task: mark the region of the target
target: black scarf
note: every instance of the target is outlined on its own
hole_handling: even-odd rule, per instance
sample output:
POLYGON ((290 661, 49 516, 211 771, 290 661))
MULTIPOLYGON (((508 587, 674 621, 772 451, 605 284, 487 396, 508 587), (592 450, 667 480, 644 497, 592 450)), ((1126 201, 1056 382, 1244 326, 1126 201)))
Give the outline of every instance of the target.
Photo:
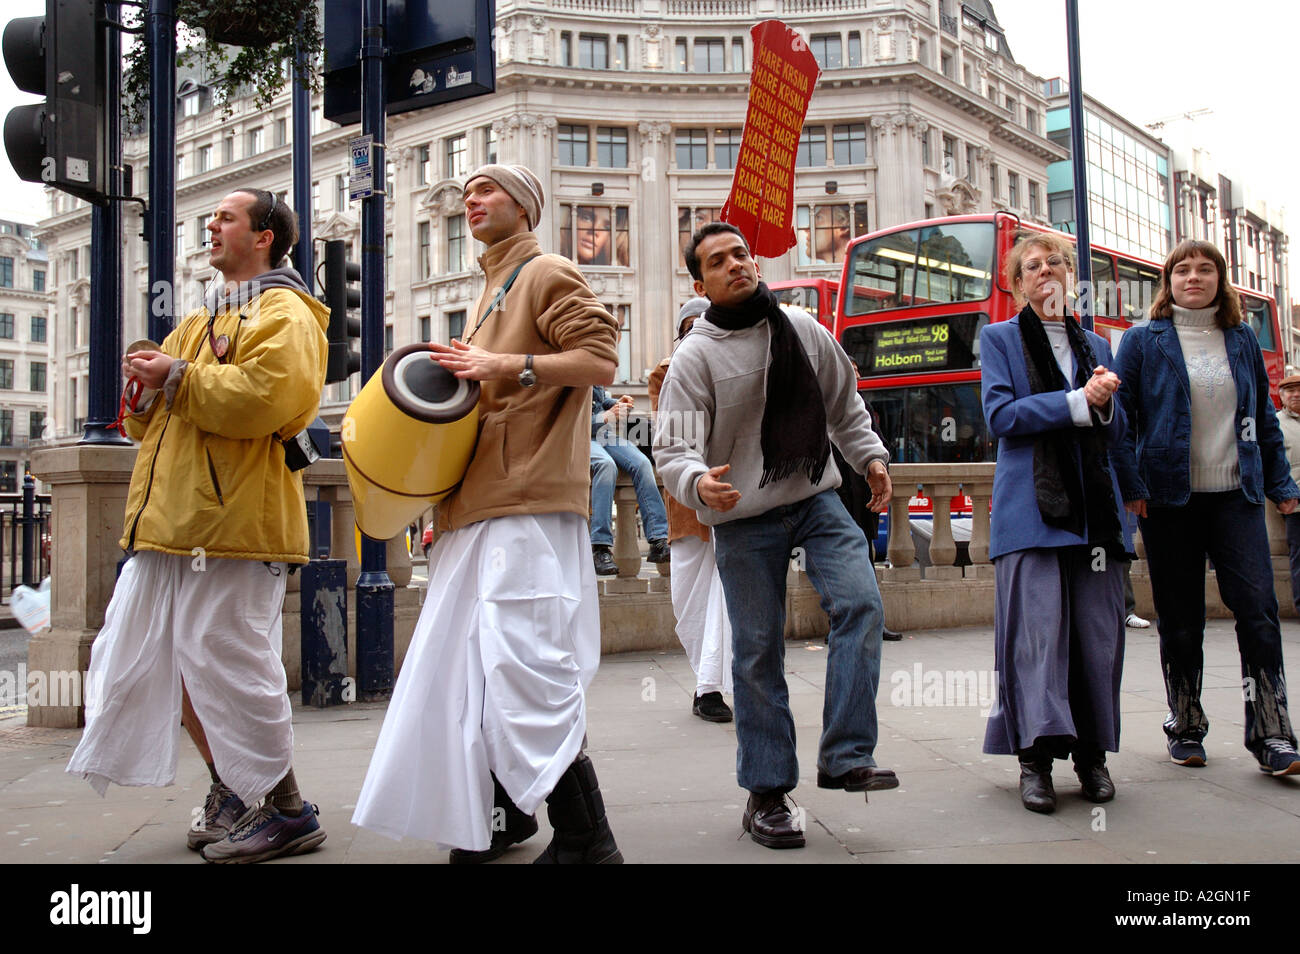
MULTIPOLYGON (((1044 523, 1081 536, 1088 530, 1088 544, 1101 545, 1113 559, 1124 555, 1122 530, 1116 508, 1107 445, 1096 410, 1089 408, 1095 426, 1086 429, 1072 426, 1043 433, 1034 440, 1034 481, 1037 504, 1044 523)), ((1035 394, 1060 390, 1067 386, 1040 318, 1028 304, 1019 315, 1019 324, 1030 389, 1035 394)), ((1072 314, 1063 320, 1075 364, 1075 387, 1083 386, 1098 363, 1087 337, 1072 314)))
POLYGON ((734 331, 751 327, 766 318, 771 330, 770 362, 768 370, 761 433, 763 471, 759 486, 804 472, 813 485, 820 483, 830 452, 825 406, 819 384, 794 328, 767 285, 760 282, 753 296, 738 307, 732 308, 711 304, 704 316, 713 324, 725 330, 734 331))

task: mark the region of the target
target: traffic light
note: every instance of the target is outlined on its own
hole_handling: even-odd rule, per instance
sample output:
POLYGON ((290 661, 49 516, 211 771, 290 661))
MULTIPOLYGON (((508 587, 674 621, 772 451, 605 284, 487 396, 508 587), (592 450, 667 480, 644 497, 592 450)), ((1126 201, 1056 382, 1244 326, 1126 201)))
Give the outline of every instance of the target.
POLYGON ((4 60, 19 90, 45 96, 45 102, 19 106, 9 111, 4 124, 4 144, 14 170, 22 180, 45 183, 99 205, 107 202, 106 135, 107 99, 107 27, 102 18, 104 0, 46 0, 46 16, 14 19, 5 28, 2 42, 4 60))
POLYGON ((325 301, 330 310, 328 335, 329 347, 326 384, 344 381, 352 374, 361 371, 361 359, 359 351, 350 350, 351 339, 357 339, 359 349, 361 331, 360 318, 349 316, 349 309, 359 308, 361 295, 359 286, 353 287, 352 282, 360 282, 361 272, 360 264, 346 260, 346 244, 340 240, 325 241, 324 271, 325 301))

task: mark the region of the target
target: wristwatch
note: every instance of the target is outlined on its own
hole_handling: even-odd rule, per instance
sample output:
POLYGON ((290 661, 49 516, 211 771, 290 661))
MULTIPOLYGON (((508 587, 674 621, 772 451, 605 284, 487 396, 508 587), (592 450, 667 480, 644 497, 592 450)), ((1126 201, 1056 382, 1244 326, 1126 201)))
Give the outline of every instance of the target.
POLYGON ((533 355, 527 353, 525 361, 525 366, 524 370, 520 372, 518 379, 519 383, 522 387, 529 388, 534 387, 537 383, 537 376, 533 368, 533 355))

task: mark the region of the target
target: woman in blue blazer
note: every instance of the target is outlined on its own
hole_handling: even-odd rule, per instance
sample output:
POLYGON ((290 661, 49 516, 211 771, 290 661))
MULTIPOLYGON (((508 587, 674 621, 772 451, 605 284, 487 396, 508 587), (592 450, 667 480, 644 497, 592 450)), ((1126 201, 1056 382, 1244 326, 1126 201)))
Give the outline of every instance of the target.
POLYGON ((1167 258, 1149 320, 1126 331, 1119 352, 1120 397, 1129 420, 1128 432, 1115 457, 1126 507, 1139 516, 1148 558, 1159 629, 1162 665, 1170 711, 1164 725, 1171 760, 1179 765, 1204 766, 1208 721, 1200 702, 1203 662, 1205 560, 1212 559, 1222 598, 1235 617, 1245 695, 1245 744, 1270 775, 1300 774, 1300 759, 1287 708, 1278 612, 1264 516, 1264 497, 1274 500, 1283 514, 1295 511, 1300 490, 1292 479, 1258 341, 1243 320, 1239 297, 1228 282, 1226 263, 1218 249, 1208 242, 1184 241, 1167 258))
POLYGON ((1117 751, 1124 630, 1122 563, 1132 551, 1118 486, 1109 461, 1109 450, 1124 434, 1124 412, 1113 397, 1120 380, 1110 369, 1111 353, 1105 340, 1082 329, 1066 309, 1065 294, 1073 270, 1071 245, 1053 234, 1024 232, 1006 260, 1006 279, 1024 308, 1016 318, 984 327, 980 340, 983 406, 990 430, 999 441, 992 502, 990 554, 995 567, 995 654, 1000 692, 987 724, 984 752, 1019 756, 1021 802, 1031 811, 1050 813, 1057 803, 1051 777, 1053 759, 1072 755, 1085 798, 1095 802, 1110 801, 1115 791, 1105 764, 1105 753, 1117 751))

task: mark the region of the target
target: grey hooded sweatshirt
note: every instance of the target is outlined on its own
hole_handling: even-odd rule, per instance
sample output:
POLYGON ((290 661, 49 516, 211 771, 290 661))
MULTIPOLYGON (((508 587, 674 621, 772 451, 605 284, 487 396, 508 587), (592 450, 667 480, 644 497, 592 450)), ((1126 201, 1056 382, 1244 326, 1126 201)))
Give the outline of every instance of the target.
MULTIPOLYGON (((819 483, 814 486, 803 472, 759 488, 763 467, 761 435, 771 343, 770 325, 765 318, 750 328, 728 332, 700 317, 674 354, 662 386, 655 428, 655 460, 669 494, 696 510, 701 523, 711 526, 758 515, 778 506, 795 503, 840 486, 841 478, 832 458, 819 483), (696 483, 710 468, 730 463, 731 469, 721 478, 742 494, 735 508, 724 513, 707 507, 698 496, 696 483)), ((864 476, 871 460, 889 461, 889 453, 870 426, 870 418, 856 392, 856 381, 849 359, 823 326, 799 309, 785 308, 818 380, 824 400, 829 436, 851 466, 864 476)))

